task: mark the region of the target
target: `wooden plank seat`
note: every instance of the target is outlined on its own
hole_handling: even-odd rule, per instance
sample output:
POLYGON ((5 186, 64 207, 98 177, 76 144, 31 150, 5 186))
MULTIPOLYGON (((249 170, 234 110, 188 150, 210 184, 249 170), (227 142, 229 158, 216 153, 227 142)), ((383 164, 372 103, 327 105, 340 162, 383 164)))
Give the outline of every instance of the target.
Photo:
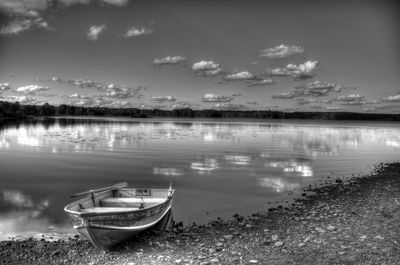
POLYGON ((162 203, 167 199, 159 198, 142 198, 144 199, 138 198, 107 198, 100 200, 101 206, 104 207, 137 207, 139 208, 144 202, 144 204, 146 208, 158 204, 162 203))
POLYGON ((92 207, 88 208, 80 209, 79 212, 90 213, 99 213, 116 212, 121 212, 137 210, 140 208, 134 207, 92 207))

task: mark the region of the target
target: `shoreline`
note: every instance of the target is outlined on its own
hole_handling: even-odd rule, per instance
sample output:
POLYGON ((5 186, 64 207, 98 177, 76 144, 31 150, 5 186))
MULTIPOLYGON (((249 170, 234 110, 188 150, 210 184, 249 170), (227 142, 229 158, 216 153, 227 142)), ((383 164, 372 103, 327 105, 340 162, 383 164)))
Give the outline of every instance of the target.
POLYGON ((332 179, 332 183, 321 187, 307 187, 302 198, 298 198, 290 207, 280 206, 244 217, 235 214, 231 220, 215 219, 207 225, 192 225, 185 227, 178 224, 172 232, 157 234, 153 232, 147 232, 118 245, 111 250, 100 250, 95 248, 86 240, 78 236, 68 236, 64 239, 48 240, 44 237, 36 239, 1 241, 0 246, 0 260, 6 264, 170 264, 336 264, 400 264, 400 163, 379 164, 372 173, 344 181, 340 179, 332 179))

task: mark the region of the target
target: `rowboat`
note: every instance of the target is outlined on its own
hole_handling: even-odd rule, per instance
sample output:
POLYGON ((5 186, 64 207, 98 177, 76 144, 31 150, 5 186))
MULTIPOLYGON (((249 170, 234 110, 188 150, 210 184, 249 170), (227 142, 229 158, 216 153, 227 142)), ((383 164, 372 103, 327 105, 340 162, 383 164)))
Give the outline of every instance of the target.
POLYGON ((132 236, 162 223, 170 222, 172 217, 172 205, 174 190, 171 186, 167 189, 133 188, 127 188, 127 183, 119 183, 110 187, 102 188, 88 191, 76 194, 70 197, 84 197, 67 205, 64 209, 72 218, 73 227, 83 236, 92 242, 97 247, 104 248, 108 248, 132 236))

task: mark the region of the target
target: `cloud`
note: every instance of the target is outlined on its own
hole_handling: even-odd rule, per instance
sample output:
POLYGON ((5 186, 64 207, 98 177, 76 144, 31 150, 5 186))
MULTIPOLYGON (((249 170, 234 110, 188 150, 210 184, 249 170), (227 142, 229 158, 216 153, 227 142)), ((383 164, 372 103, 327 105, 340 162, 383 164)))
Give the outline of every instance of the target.
POLYGON ((210 93, 209 94, 205 94, 201 99, 202 102, 229 102, 233 100, 233 97, 230 96, 218 95, 210 93))
POLYGON ((262 79, 258 80, 252 80, 248 82, 248 87, 259 86, 266 86, 273 85, 276 83, 273 80, 269 79, 262 79))
POLYGON ((5 101, 14 102, 19 102, 21 104, 29 104, 36 105, 44 103, 35 98, 28 96, 9 96, 4 98, 5 101))
POLYGON ((242 71, 244 72, 241 72, 230 74, 224 77, 225 80, 230 81, 250 80, 252 80, 258 78, 253 74, 247 71, 242 71))
POLYGON ((97 41, 97 38, 98 40, 100 34, 106 29, 106 24, 101 24, 103 25, 94 25, 90 27, 87 33, 87 36, 89 40, 97 41))
POLYGON ((137 37, 145 35, 149 35, 153 33, 155 29, 143 27, 138 27, 132 26, 127 30, 123 36, 123 37, 128 38, 137 37))
POLYGON ((261 51, 259 56, 271 59, 279 59, 289 57, 293 55, 300 54, 304 52, 304 50, 302 47, 293 45, 291 46, 283 44, 280 45, 275 47, 269 48, 267 48, 261 51))
POLYGON ((33 27, 46 29, 50 29, 46 21, 39 17, 40 18, 21 18, 15 19, 9 22, 9 24, 5 26, 0 29, 0 35, 16 35, 33 27))
POLYGON ((278 94, 271 96, 275 99, 291 99, 297 96, 296 95, 294 92, 285 92, 283 93, 278 94))
POLYGON ((70 98, 83 99, 89 99, 89 97, 85 95, 80 95, 82 94, 74 93, 76 94, 72 94, 68 96, 66 96, 66 98, 70 98))
MULTIPOLYGON (((106 86, 106 95, 107 97, 123 99, 135 97, 138 97, 142 94, 138 91, 140 91, 145 88, 140 86, 136 88, 128 87, 122 87, 114 84, 110 84, 106 86)), ((98 86, 98 89, 102 90, 104 86, 98 86)))
POLYGON ((192 69, 197 75, 202 76, 214 76, 222 73, 223 72, 223 68, 218 64, 213 61, 201 61, 197 62, 192 65, 192 69))
POLYGON ((341 91, 344 87, 333 83, 329 83, 324 81, 315 81, 305 85, 296 87, 296 91, 299 96, 324 96, 328 95, 328 93, 332 91, 337 92, 341 92, 341 91))
POLYGON ((47 13, 50 8, 56 10, 59 8, 59 4, 66 6, 77 4, 106 4, 118 6, 123 6, 130 0, 0 0, 0 12, 9 18, 8 24, 0 29, 0 35, 15 35, 28 30, 33 27, 47 29, 51 29, 48 24, 43 15, 47 13))
POLYGON ((181 56, 166 56, 168 57, 161 58, 157 58, 153 60, 153 64, 158 65, 175 65, 186 61, 186 58, 181 56))
POLYGON ((347 95, 341 95, 334 99, 334 101, 340 102, 343 105, 362 105, 367 103, 364 98, 365 97, 358 95, 360 94, 351 94, 347 95))
POLYGON ((10 84, 6 82, 7 83, 0 83, 0 91, 3 91, 11 89, 11 88, 10 84))
POLYGON ((289 64, 287 65, 283 68, 276 68, 268 71, 268 75, 269 74, 273 76, 291 76, 300 79, 310 78, 314 76, 314 72, 319 64, 318 61, 307 61, 303 63, 298 65, 293 64, 289 64))
POLYGON ((25 86, 17 88, 16 91, 19 92, 23 93, 28 94, 34 95, 36 92, 41 91, 45 91, 50 89, 49 87, 45 87, 37 85, 27 85, 29 86, 25 86))
POLYGON ((151 101, 154 101, 158 103, 171 102, 173 102, 177 100, 174 97, 170 96, 163 97, 159 96, 152 96, 151 99, 151 101))
POLYGON ((171 106, 173 110, 174 109, 184 109, 189 108, 193 109, 197 109, 201 106, 199 104, 186 101, 181 101, 176 103, 171 106))
POLYGON ((252 105, 261 105, 256 101, 249 101, 245 104, 252 105))
POLYGON ((245 105, 241 104, 225 103, 218 103, 214 105, 215 110, 216 109, 223 110, 248 110, 249 108, 245 105))
POLYGON ((396 94, 398 95, 391 96, 384 98, 381 99, 381 101, 386 102, 400 102, 400 94, 396 94))

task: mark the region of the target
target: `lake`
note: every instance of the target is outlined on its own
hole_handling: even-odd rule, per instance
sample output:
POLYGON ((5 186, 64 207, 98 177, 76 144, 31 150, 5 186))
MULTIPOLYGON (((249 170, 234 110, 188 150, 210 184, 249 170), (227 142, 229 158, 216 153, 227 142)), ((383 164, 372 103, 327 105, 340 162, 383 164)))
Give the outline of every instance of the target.
POLYGON ((174 219, 188 224, 192 222, 204 223, 215 217, 230 218, 234 213, 249 214, 280 204, 286 205, 301 192, 302 187, 312 184, 323 184, 326 180, 344 176, 350 177, 369 172, 373 166, 381 162, 398 161, 400 152, 400 123, 376 122, 269 120, 171 119, 93 118, 67 118, 63 117, 10 124, 0 124, 0 240, 22 233, 55 232, 72 232, 72 224, 62 208, 70 201, 69 194, 126 181, 132 186, 141 187, 167 188, 171 182, 176 190, 174 205, 174 219))

